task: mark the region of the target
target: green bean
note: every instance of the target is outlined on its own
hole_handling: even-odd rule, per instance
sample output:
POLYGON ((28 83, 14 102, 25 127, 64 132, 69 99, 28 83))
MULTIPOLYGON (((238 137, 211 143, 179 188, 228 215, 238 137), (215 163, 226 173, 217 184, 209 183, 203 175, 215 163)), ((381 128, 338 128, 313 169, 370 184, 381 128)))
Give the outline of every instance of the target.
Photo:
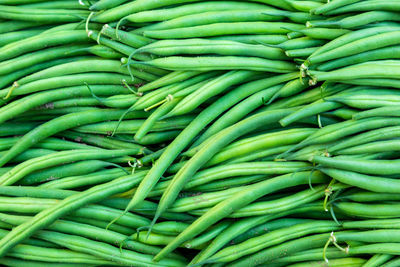
POLYGON ((179 130, 169 130, 167 131, 153 132, 149 133, 146 135, 141 139, 140 139, 138 143, 142 145, 148 145, 161 144, 166 142, 172 140, 179 135, 181 131, 179 130))
POLYGON ((68 56, 84 55, 85 53, 78 50, 84 48, 90 47, 84 43, 80 45, 75 45, 61 46, 52 48, 44 49, 40 51, 37 51, 20 56, 8 60, 4 60, 0 65, 0 74, 4 75, 5 74, 25 68, 29 67, 33 65, 55 59, 62 58, 68 56), (78 51, 70 53, 68 52, 76 50, 78 51))
POLYGON ((323 4, 315 1, 299 1, 289 0, 288 3, 290 5, 295 9, 299 11, 308 12, 309 12, 312 10, 321 6, 323 6, 323 4))
POLYGON ((50 232, 42 230, 37 233, 41 238, 51 240, 55 243, 66 247, 72 250, 89 254, 105 260, 117 262, 118 264, 140 266, 185 266, 184 261, 170 258, 166 259, 154 265, 151 261, 151 255, 148 255, 129 250, 121 250, 121 252, 114 246, 104 243, 88 239, 83 237, 70 235, 54 232, 50 232))
MULTIPOLYGON (((343 35, 343 36, 337 38, 326 44, 319 49, 308 58, 312 60, 313 57, 322 57, 323 54, 327 53, 332 54, 329 52, 333 50, 340 49, 343 45, 351 51, 351 47, 355 47, 349 44, 357 44, 358 49, 364 49, 365 51, 377 49, 368 45, 366 47, 364 41, 366 39, 372 42, 371 38, 377 35, 398 31, 400 27, 383 27, 374 27, 351 32, 343 35), (362 39, 363 46, 360 42, 356 42, 362 39)), ((374 44, 374 46, 380 45, 386 46, 384 41, 382 45, 379 42, 374 44)), ((336 54, 336 56, 344 57, 345 55, 340 54, 336 54)), ((305 61, 305 66, 309 65, 305 61)), ((356 54, 364 51, 358 51, 356 54)))
MULTIPOLYGON (((73 113, 61 116, 55 119, 49 121, 43 124, 31 131, 25 135, 4 155, 0 159, 0 165, 3 165, 26 149, 30 147, 36 143, 50 136, 62 131, 75 127, 79 125, 83 125, 120 117, 124 111, 118 110, 101 110, 95 109, 93 110, 86 111, 79 113, 73 113)), ((132 113, 127 115, 132 118, 131 116, 135 117, 138 114, 132 113)))
MULTIPOLYGON (((64 87, 74 86, 78 86, 84 84, 85 82, 91 85, 104 85, 115 84, 120 85, 124 81, 129 81, 131 80, 130 76, 110 73, 85 73, 81 74, 76 74, 63 76, 40 80, 30 83, 19 86, 17 83, 10 87, 6 89, 0 90, 0 97, 6 97, 28 94, 36 92, 64 87)), ((143 82, 139 79, 135 79, 134 83, 138 83, 143 82)), ((127 82, 131 84, 134 82, 127 82)))
POLYGON ((372 118, 369 118, 356 121, 347 121, 326 126, 320 129, 316 132, 298 144, 294 146, 291 150, 288 150, 286 154, 294 150, 297 150, 309 145, 316 144, 326 143, 334 141, 344 137, 364 131, 369 130, 390 126, 396 126, 400 121, 395 118, 389 118, 376 117, 372 118))
POLYGON ((295 49, 285 51, 285 53, 288 57, 297 58, 305 58, 309 56, 316 51, 319 47, 311 47, 307 48, 295 49))
POLYGON ((9 43, 11 43, 19 40, 22 39, 28 38, 36 35, 39 34, 45 30, 46 29, 33 29, 31 30, 25 30, 12 32, 0 34, 1 40, 0 42, 0 46, 3 46, 9 43))
POLYGON ((388 11, 400 11, 400 7, 397 1, 385 1, 373 0, 371 1, 365 1, 352 4, 348 5, 332 10, 331 11, 326 13, 328 15, 332 15, 350 12, 371 11, 381 10, 388 11))
POLYGON ((174 99, 171 101, 165 103, 161 106, 147 118, 137 131, 134 137, 134 139, 138 141, 142 139, 152 128, 157 121, 158 120, 163 116, 173 109, 179 102, 181 99, 177 98, 179 99, 174 99))
POLYGON ((231 159, 226 161, 226 163, 235 163, 246 162, 256 160, 263 160, 267 157, 276 156, 286 151, 292 147, 292 145, 287 145, 285 146, 280 146, 253 152, 249 155, 245 155, 237 157, 235 157, 231 159))
POLYGON ((79 2, 75 1, 53 1, 49 2, 45 2, 35 3, 25 4, 20 7, 26 8, 30 8, 49 9, 87 9, 86 7, 81 5, 79 2))
POLYGON ((316 26, 318 27, 322 26, 331 27, 335 27, 347 29, 351 29, 359 27, 366 25, 370 23, 374 23, 382 21, 398 21, 396 12, 382 11, 371 11, 367 12, 352 16, 348 16, 344 18, 339 20, 327 21, 311 21, 307 22, 307 27, 312 27, 316 26))
POLYGON ((85 134, 72 131, 65 131, 59 134, 59 135, 77 142, 82 142, 86 144, 90 144, 99 147, 110 149, 128 149, 126 148, 132 149, 136 148, 138 149, 142 149, 144 153, 151 153, 151 151, 139 145, 131 143, 118 140, 114 138, 109 138, 96 135, 85 134))
MULTIPOLYGON (((201 185, 208 184, 209 182, 230 177, 240 176, 255 175, 261 174, 265 175, 278 174, 282 174, 297 170, 297 169, 306 167, 309 165, 302 163, 289 162, 285 163, 265 162, 243 162, 245 163, 230 164, 218 166, 201 171, 194 175, 195 176, 185 184, 184 189, 189 189, 201 185)), ((155 186, 154 190, 162 193, 165 189, 171 182, 169 181, 163 181, 155 186)))
POLYGON ((50 181, 46 183, 40 185, 40 187, 46 188, 69 189, 74 188, 78 188, 83 186, 100 184, 101 183, 108 182, 123 175, 123 174, 127 172, 122 169, 116 168, 118 169, 107 169, 94 173, 86 175, 77 176, 73 176, 56 180, 54 181, 50 181))
POLYGON ((5 46, 0 49, 0 59, 3 60, 10 59, 28 52, 31 52, 37 50, 42 49, 48 46, 52 46, 72 43, 73 42, 87 42, 88 38, 86 32, 81 30, 76 30, 74 31, 62 31, 54 33, 31 37, 5 46))
POLYGON ((301 108, 301 109, 297 110, 280 120, 279 123, 284 127, 295 122, 313 115, 317 115, 321 113, 339 108, 343 105, 342 104, 321 99, 314 102, 301 108))
POLYGON ((327 71, 335 69, 346 66, 365 62, 373 60, 388 59, 392 59, 397 58, 400 51, 400 46, 390 46, 386 47, 377 49, 342 58, 330 61, 317 66, 317 70, 323 71, 327 71))
MULTIPOLYGON (((385 263, 385 267, 394 267, 399 264, 399 260, 398 257, 395 257, 395 258, 390 260, 386 262, 385 263)), ((390 258, 394 257, 393 256, 394 255, 390 255, 390 258)), ((386 255, 388 254, 384 254, 382 255, 386 255)))
MULTIPOLYGON (((152 254, 156 254, 160 249, 133 241, 134 240, 125 240, 126 236, 113 231, 107 230, 86 224, 71 221, 63 220, 58 220, 46 228, 47 229, 67 234, 83 236, 84 237, 97 240, 111 244, 121 244, 123 248, 125 248, 141 252, 152 254)), ((0 216, 4 221, 16 226, 21 224, 32 219, 28 216, 18 216, 6 214, 2 213, 0 216)))
POLYGON ((322 19, 325 17, 321 16, 317 16, 309 14, 308 11, 304 12, 295 12, 279 10, 267 10, 269 11, 264 11, 263 14, 271 16, 275 16, 281 20, 282 16, 287 18, 293 22, 300 23, 305 23, 310 20, 322 19))
MULTIPOLYGON (((90 72, 113 72, 126 75, 130 74, 126 68, 122 67, 120 61, 113 60, 97 59, 92 60, 82 60, 78 62, 72 62, 64 64, 59 65, 33 74, 23 78, 18 81, 19 85, 42 79, 46 79, 58 76, 70 75, 70 74, 90 72)), ((150 81, 157 79, 157 76, 141 71, 132 70, 130 73, 141 80, 150 81)))
POLYGON ((281 84, 266 89, 254 94, 241 102, 228 111, 214 122, 196 141, 191 147, 198 145, 211 136, 216 133, 225 128, 230 126, 238 121, 266 102, 274 96, 283 86, 281 84))
POLYGON ((188 225, 187 223, 172 221, 164 221, 166 222, 161 222, 154 225, 153 231, 156 233, 167 235, 176 235, 182 232, 188 225))
POLYGON ((232 223, 228 221, 226 222, 222 222, 212 227, 204 234, 192 240, 185 242, 185 247, 188 248, 199 247, 211 240, 227 228, 232 223))
POLYGON ((261 181, 265 179, 265 175, 249 175, 251 176, 235 177, 227 179, 219 180, 202 185, 194 187, 190 190, 192 190, 196 192, 205 192, 221 190, 244 185, 248 185, 257 182, 261 181))
POLYGON ((137 191, 141 193, 135 194, 127 208, 128 210, 137 205, 145 199, 147 195, 155 185, 159 179, 169 166, 176 158, 178 155, 207 124, 220 115, 223 111, 232 106, 244 98, 254 93, 263 89, 283 82, 294 78, 298 75, 296 73, 292 74, 281 75, 271 78, 267 78, 251 82, 241 86, 233 90, 222 97, 199 114, 181 133, 178 137, 176 137, 162 154, 148 174, 140 184, 137 191))
MULTIPOLYGON (((111 121, 100 123, 96 123, 80 126, 73 129, 78 132, 89 133, 106 134, 111 135, 115 130, 115 133, 127 134, 134 133, 140 128, 144 121, 145 120, 126 120, 119 123, 118 121, 111 121), (118 129, 116 128, 118 124, 118 129)), ((161 121, 156 122, 152 130, 161 132, 164 131, 169 130, 184 129, 192 120, 196 116, 190 115, 183 116, 172 118, 161 121)))
POLYGON ((126 19, 132 22, 139 23, 145 22, 162 21, 169 20, 188 15, 202 13, 212 11, 240 10, 257 10, 262 8, 266 8, 266 6, 261 4, 253 3, 246 3, 234 1, 217 1, 219 2, 205 1, 207 2, 192 3, 170 7, 166 9, 158 9, 136 12, 128 16, 126 19))
POLYGON ((379 129, 369 131, 369 132, 359 134, 358 136, 355 136, 341 142, 329 148, 328 147, 328 152, 335 152, 342 149, 352 147, 356 145, 365 144, 369 142, 386 139, 395 138, 399 136, 399 132, 400 128, 398 126, 395 126, 391 127, 383 127, 379 129))
POLYGON ((87 190, 68 197, 47 209, 44 210, 36 215, 30 220, 16 227, 0 241, 1 254, 2 256, 21 241, 31 236, 35 231, 43 228, 52 223, 60 217, 69 212, 83 206, 88 203, 92 202, 99 201, 117 193, 123 192, 128 190, 142 179, 144 172, 139 172, 132 176, 125 176, 114 180, 110 182, 95 186, 87 190))
POLYGON ((77 160, 98 159, 112 158, 115 157, 137 153, 138 149, 122 150, 105 151, 91 149, 87 150, 81 149, 79 150, 62 151, 49 154, 26 161, 16 166, 11 170, 5 174, 0 177, 0 183, 3 185, 10 185, 16 182, 28 174, 41 169, 54 166, 65 163, 69 163, 77 160))
POLYGON ((178 28, 190 27, 204 25, 208 25, 216 23, 246 22, 259 21, 278 21, 283 19, 285 17, 274 14, 270 16, 268 12, 272 9, 265 6, 261 9, 256 10, 252 9, 232 10, 209 11, 200 13, 191 14, 172 19, 158 23, 153 24, 134 30, 135 33, 140 34, 146 31, 162 30, 166 30, 178 28))
POLYGON ((181 82, 187 79, 197 75, 201 73, 200 72, 194 71, 184 71, 186 72, 179 71, 175 71, 177 72, 172 72, 156 80, 146 84, 138 88, 139 93, 140 92, 144 92, 152 90, 175 83, 176 82, 181 82))
POLYGON ((2 78, 0 81, 0 88, 3 88, 12 84, 12 83, 25 76, 41 70, 61 64, 70 62, 74 61, 78 61, 84 59, 93 58, 89 56, 75 56, 77 57, 72 57, 56 59, 41 63, 22 69, 7 74, 3 76, 1 76, 2 78))
POLYGON ((258 73, 252 71, 242 70, 236 71, 231 71, 224 74, 210 81, 194 92, 190 94, 183 99, 166 115, 163 117, 168 117, 186 114, 192 111, 213 96, 215 96, 232 86, 234 86, 250 79, 257 77, 258 73))
POLYGON ((340 8, 347 5, 358 2, 357 0, 338 0, 330 2, 329 2, 326 4, 316 8, 317 9, 311 10, 312 13, 319 14, 324 14, 331 11, 337 9, 335 8, 340 8))
POLYGON ((393 42, 393 38, 398 38, 400 32, 393 29, 394 30, 389 32, 390 28, 381 27, 384 28, 380 31, 375 30, 375 35, 368 35, 374 32, 368 28, 364 35, 368 34, 366 37, 352 41, 352 38, 349 43, 349 38, 358 36, 350 33, 341 37, 347 43, 339 42, 340 38, 335 40, 322 47, 323 48, 329 47, 332 49, 327 51, 322 52, 321 49, 317 50, 314 54, 309 57, 306 64, 314 64, 326 62, 326 61, 345 57, 380 48, 396 45, 397 43, 393 42), (336 44, 341 44, 341 46, 333 46, 333 42, 336 44), (356 47, 357 51, 354 51, 356 47))
MULTIPOLYGON (((72 87, 67 87, 60 90, 53 90, 38 92, 27 96, 13 102, 0 108, 0 123, 11 119, 20 114, 40 105, 51 103, 54 101, 68 98, 73 97, 86 96, 90 96, 91 93, 86 86, 76 86, 72 87)), ((92 85, 91 88, 92 92, 97 95, 108 95, 122 93, 128 93, 129 90, 120 85, 92 85)))
POLYGON ((333 40, 345 34, 350 32, 350 30, 342 29, 338 29, 324 28, 312 27, 314 28, 309 28, 297 30, 294 32, 298 32, 307 36, 314 39, 333 40))
MULTIPOLYGON (((319 87, 305 91, 301 94, 293 95, 289 98, 285 98, 265 106, 260 110, 270 110, 283 108, 290 107, 302 106, 302 105, 311 103, 324 97, 331 95, 349 88, 349 85, 337 84, 333 85, 329 84, 327 86, 323 85, 319 87)), ((291 85, 287 87, 289 95, 292 91, 294 93, 302 88, 304 88, 300 81, 296 81, 291 85)))
POLYGON ((11 32, 18 30, 22 30, 31 28, 38 27, 42 26, 44 29, 48 28, 48 26, 44 26, 42 25, 46 25, 47 23, 40 22, 20 21, 1 21, 0 24, 0 33, 4 33, 11 32))
POLYGON ((205 54, 216 54, 230 56, 238 55, 241 56, 252 56, 264 58, 285 60, 287 58, 281 49, 277 48, 260 45, 244 44, 239 42, 220 40, 198 39, 185 39, 183 40, 161 40, 142 47, 135 52, 140 53, 149 53, 161 56, 168 56, 184 54, 192 54, 196 55, 205 54))
POLYGON ((126 32, 121 30, 113 29, 110 25, 106 24, 102 27, 101 33, 115 40, 121 41, 121 42, 134 48, 139 48, 143 46, 147 45, 152 42, 152 40, 143 36, 135 34, 130 32, 126 32))
POLYGON ((307 183, 311 175, 311 179, 315 182, 320 182, 324 181, 324 177, 321 176, 320 173, 314 172, 312 175, 308 172, 300 172, 293 174, 280 176, 261 182, 252 185, 247 187, 240 192, 213 207, 205 214, 198 219, 187 228, 170 243, 158 254, 157 254, 153 260, 157 261, 173 250, 181 244, 197 235, 203 231, 209 226, 227 216, 236 210, 250 203, 260 197, 274 191, 296 185, 307 183))
POLYGON ((171 0, 160 2, 152 0, 153 1, 149 1, 139 0, 141 1, 127 3, 113 8, 99 14, 93 18, 93 21, 105 23, 106 22, 114 21, 122 18, 130 14, 142 11, 150 10, 167 6, 177 4, 197 1, 195 0, 171 0))
MULTIPOLYGON (((25 151, 10 161, 10 163, 19 163, 30 160, 31 159, 48 155, 53 153, 56 151, 45 149, 38 149, 32 148, 34 149, 29 149, 25 151)), ((0 155, 4 155, 6 151, 2 151, 1 150, 0 155)))
POLYGON ((310 234, 329 232, 340 229, 338 225, 334 222, 326 221, 312 221, 281 229, 270 232, 260 236, 249 239, 237 245, 230 246, 218 252, 208 259, 207 262, 230 262, 237 259, 242 257, 253 253, 265 248, 282 243, 286 241, 304 236, 310 234))
POLYGON ((75 267, 73 266, 80 267, 91 266, 95 266, 94 264, 82 263, 83 264, 73 263, 53 263, 38 261, 33 261, 21 260, 16 258, 8 257, 4 257, 0 259, 0 263, 5 265, 8 266, 22 267, 28 265, 32 267, 40 267, 44 265, 51 267, 75 267))
POLYGON ((269 112, 265 112, 254 115, 234 125, 225 129, 218 134, 208 143, 203 147, 180 169, 163 194, 160 201, 154 221, 155 221, 157 217, 171 205, 185 184, 192 175, 213 157, 214 154, 221 150, 225 146, 237 138, 258 128, 263 124, 259 123, 266 120, 271 122, 283 116, 288 111, 279 110, 269 112))
MULTIPOLYGON (((246 266, 256 266, 260 264, 272 264, 276 260, 282 258, 283 256, 290 255, 297 252, 302 251, 306 249, 319 248, 323 246, 330 237, 330 234, 326 233, 324 234, 313 235, 285 242, 285 243, 260 251, 254 254, 243 258, 231 263, 231 266, 244 266, 241 264, 246 264, 246 266)), ((335 237, 336 237, 338 233, 335 233, 335 237)))
MULTIPOLYGON (((335 267, 345 266, 352 267, 356 267, 360 266, 366 262, 366 260, 362 258, 348 257, 346 258, 329 260, 329 266, 335 267)), ((311 261, 299 263, 288 265, 290 267, 304 267, 316 265, 321 265, 326 264, 326 261, 319 260, 321 261, 311 261)))
POLYGON ((106 98, 100 99, 96 99, 92 97, 81 97, 73 99, 69 99, 59 100, 40 106, 36 109, 56 109, 77 106, 104 106, 112 108, 128 108, 134 104, 137 101, 138 97, 134 95, 120 94, 122 95, 114 95, 106 98))
POLYGON ((346 202, 337 202, 339 203, 334 203, 334 207, 340 211, 352 216, 355 216, 363 218, 398 218, 398 213, 397 215, 396 210, 399 205, 396 201, 394 204, 390 203, 380 204, 370 204, 346 202))
MULTIPOLYGON (((24 13, 10 12, 5 10, 1 10, 0 13, 0 19, 18 20, 34 22, 54 23, 77 22, 81 21, 83 17, 87 15, 89 11, 79 10, 75 10, 73 15, 67 12, 63 14, 62 13, 58 14, 46 13, 48 14, 36 14, 24 13)), ((39 9, 27 9, 27 12, 31 12, 39 9)), ((52 10, 48 9, 45 11, 53 12, 58 11, 62 10, 52 10)), ((4 5, 0 8, 4 9, 4 5)))
POLYGON ((136 64, 161 68, 174 71, 181 70, 181 71, 190 70, 208 71, 213 70, 242 70, 265 71, 280 73, 288 73, 293 71, 297 68, 291 63, 277 60, 270 60, 261 58, 253 57, 228 56, 218 57, 186 57, 173 56, 167 57, 140 62, 133 62, 136 64))
POLYGON ((400 150, 400 144, 398 140, 388 140, 386 141, 379 141, 365 144, 357 145, 352 147, 341 149, 337 151, 335 151, 335 154, 342 155, 352 155, 357 154, 372 153, 381 152, 392 151, 396 151, 400 150))
POLYGON ((108 162, 97 160, 86 160, 82 161, 56 166, 40 170, 40 171, 29 174, 20 180, 19 183, 25 185, 30 185, 54 180, 65 177, 71 176, 82 175, 96 171, 102 168, 107 167, 114 164, 108 162))
MULTIPOLYGON (((259 135, 252 138, 246 138, 231 144, 227 146, 217 153, 207 162, 206 166, 211 166, 225 161, 231 159, 249 154, 266 149, 276 147, 284 146, 290 144, 295 144, 304 140, 310 136, 316 131, 312 128, 300 128, 298 129, 292 129, 269 133, 259 135)), ((212 139, 217 138, 217 135, 209 138, 210 142, 212 142, 212 139)))
POLYGON ((183 89, 190 87, 198 89, 198 84, 202 84, 202 82, 207 81, 211 78, 221 74, 220 72, 206 72, 188 79, 182 82, 178 82, 168 85, 162 87, 147 94, 142 97, 134 104, 133 109, 142 109, 150 107, 156 104, 162 103, 159 101, 163 99, 163 102, 167 101, 168 94, 175 94, 183 89))
POLYGON ((276 46, 286 51, 287 50, 299 49, 303 48, 307 48, 317 46, 319 46, 326 43, 325 42, 324 40, 313 39, 309 37, 302 37, 298 38, 292 39, 277 45, 276 46))
POLYGON ((104 260, 94 256, 69 250, 63 250, 52 248, 44 248, 36 246, 27 245, 19 244, 7 254, 11 257, 24 259, 31 266, 31 261, 38 261, 46 265, 50 263, 59 263, 54 266, 60 266, 59 264, 63 263, 82 264, 91 264, 95 265, 102 264, 109 264, 113 265, 112 261, 104 260))
POLYGON ((279 44, 288 40, 288 38, 284 35, 264 35, 260 34, 258 35, 226 35, 211 37, 208 39, 215 40, 226 40, 244 43, 247 44, 261 44, 259 43, 275 45, 279 44))
POLYGON ((399 66, 395 60, 383 60, 381 61, 371 61, 350 66, 328 72, 314 71, 308 71, 313 80, 313 82, 318 81, 337 81, 351 79, 376 78, 383 78, 394 77, 400 73, 399 66))
POLYGON ((144 31, 143 34, 144 36, 157 39, 171 39, 191 38, 213 36, 236 34, 246 34, 250 32, 254 34, 284 34, 288 32, 287 28, 295 29, 296 30, 304 27, 293 23, 277 22, 233 22, 231 23, 216 23, 209 25, 204 25, 164 30, 144 31))
MULTIPOLYGON (((221 248, 234 238, 242 233, 244 233, 248 230, 255 226, 269 221, 282 216, 282 214, 274 214, 272 215, 268 215, 255 217, 245 218, 241 220, 237 221, 232 224, 213 240, 209 246, 204 249, 192 260, 190 264, 194 264, 205 260, 215 253, 221 248)), ((284 215, 288 212, 284 212, 283 215, 284 215)))
MULTIPOLYGON (((319 186, 314 189, 308 189, 292 195, 283 197, 277 200, 261 201, 250 204, 245 207, 239 209, 227 217, 232 218, 242 218, 251 216, 270 215, 277 213, 281 213, 311 202, 315 200, 319 199, 324 195, 324 191, 326 188, 326 186, 319 186)), ((203 215, 205 210, 204 209, 197 212, 191 212, 199 215, 203 215)))
MULTIPOLYGON (((379 177, 369 175, 361 174, 355 172, 344 170, 340 170, 329 168, 323 167, 321 170, 328 175, 337 180, 344 183, 348 184, 371 191, 376 192, 389 193, 393 193, 398 186, 398 180, 389 178, 379 177)), ((363 160, 358 160, 347 158, 347 160, 352 161, 361 161, 363 160)), ((358 168, 361 165, 354 165, 353 167, 359 171, 358 168)), ((374 162, 373 160, 369 162, 374 162)))
POLYGON ((126 2, 128 1, 126 0, 101 0, 97 2, 92 4, 90 7, 90 10, 96 10, 94 11, 104 10, 116 7, 117 6, 126 2))

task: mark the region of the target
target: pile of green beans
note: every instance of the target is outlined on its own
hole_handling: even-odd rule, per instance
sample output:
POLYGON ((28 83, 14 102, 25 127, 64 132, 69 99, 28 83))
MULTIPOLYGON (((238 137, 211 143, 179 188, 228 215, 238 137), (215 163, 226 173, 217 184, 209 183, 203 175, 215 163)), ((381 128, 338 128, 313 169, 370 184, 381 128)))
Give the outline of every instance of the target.
POLYGON ((222 1, 176 0, 0 0, 0 265, 5 266, 284 266, 365 266, 400 266, 400 156, 400 24, 400 4, 396 1, 366 0, 226 0, 222 1))

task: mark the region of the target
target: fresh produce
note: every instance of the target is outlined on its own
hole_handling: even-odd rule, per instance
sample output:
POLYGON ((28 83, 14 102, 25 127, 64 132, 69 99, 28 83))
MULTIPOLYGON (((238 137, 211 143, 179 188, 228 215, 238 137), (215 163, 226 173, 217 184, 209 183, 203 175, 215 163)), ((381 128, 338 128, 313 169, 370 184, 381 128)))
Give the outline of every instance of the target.
POLYGON ((237 1, 155 0, 0 0, 0 264, 6 266, 268 266, 400 266, 400 183, 399 139, 400 133, 400 3, 396 1, 362 0, 249 0, 237 1))

